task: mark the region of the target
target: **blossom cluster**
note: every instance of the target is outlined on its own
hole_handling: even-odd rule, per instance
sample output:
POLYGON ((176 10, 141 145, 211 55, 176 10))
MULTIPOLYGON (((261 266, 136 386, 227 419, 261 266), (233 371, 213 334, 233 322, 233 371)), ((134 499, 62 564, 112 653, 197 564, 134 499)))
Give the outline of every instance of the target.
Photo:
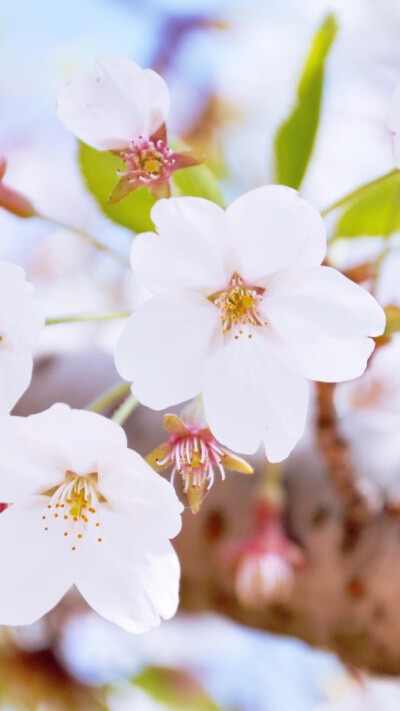
MULTIPOLYGON (((94 412, 72 409, 60 402, 44 412, 23 418, 8 414, 31 381, 32 351, 45 320, 20 267, 0 261, 0 377, 2 417, 0 424, 0 501, 8 506, 0 517, 0 567, 5 572, 0 589, 0 624, 27 624, 54 607, 73 584, 98 613, 129 631, 140 632, 173 615, 178 603, 179 563, 170 541, 180 531, 182 506, 172 485, 157 473, 170 465, 173 479, 179 474, 192 511, 197 512, 218 471, 225 478, 225 468, 249 475, 253 467, 235 453, 251 455, 262 445, 269 462, 284 461, 302 436, 307 418, 310 381, 341 382, 360 377, 385 325, 385 313, 371 294, 326 263, 327 237, 322 216, 292 188, 279 185, 261 186, 235 199, 226 210, 208 199, 186 196, 170 197, 173 172, 197 164, 201 159, 190 151, 176 152, 170 147, 166 123, 169 109, 169 93, 164 80, 156 73, 115 55, 98 59, 92 71, 74 77, 59 93, 56 113, 67 128, 90 147, 117 155, 122 162, 109 201, 117 203, 138 188, 148 188, 157 200, 150 214, 156 230, 135 236, 131 250, 131 266, 136 277, 150 295, 129 317, 115 348, 115 367, 139 402, 155 410, 164 410, 196 398, 196 404, 179 415, 169 413, 163 418, 168 438, 145 459, 129 448, 122 426, 94 412)), ((264 586, 264 552, 280 566, 289 546, 276 548, 276 537, 255 547, 257 572, 264 586)), ((241 598, 247 597, 248 566, 241 574, 241 598)), ((278 584, 290 573, 273 568, 278 584)))

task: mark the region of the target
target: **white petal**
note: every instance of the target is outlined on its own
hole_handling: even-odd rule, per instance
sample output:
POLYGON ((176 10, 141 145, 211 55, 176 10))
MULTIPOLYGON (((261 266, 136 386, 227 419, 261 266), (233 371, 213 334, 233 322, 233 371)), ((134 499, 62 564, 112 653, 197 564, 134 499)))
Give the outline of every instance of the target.
POLYGON ((74 410, 63 404, 56 404, 44 412, 24 418, 16 417, 0 418, 0 503, 11 503, 35 494, 43 493, 62 482, 68 470, 83 475, 97 471, 98 460, 103 449, 110 447, 126 447, 126 435, 121 427, 107 418, 90 412, 74 410))
POLYGON ((37 459, 38 465, 56 467, 63 473, 67 470, 83 475, 97 471, 98 460, 103 449, 110 447, 126 447, 126 436, 124 430, 113 421, 94 412, 73 409, 62 403, 57 403, 47 410, 23 419, 20 426, 25 438, 25 445, 31 456, 37 459))
POLYGON ((205 416, 213 435, 225 445, 237 451, 250 454, 256 450, 263 438, 269 461, 280 461, 287 457, 301 436, 305 425, 308 397, 308 389, 305 381, 281 365, 275 357, 275 350, 265 334, 254 332, 252 339, 243 336, 236 340, 232 338, 213 357, 208 368, 203 396, 205 416))
POLYGON ((0 260, 0 311, 3 304, 7 306, 10 303, 12 298, 18 291, 25 282, 25 272, 19 265, 2 260, 0 260))
POLYGON ((64 470, 59 468, 49 455, 51 451, 50 439, 46 439, 46 432, 42 433, 42 442, 38 441, 34 433, 33 438, 26 435, 27 418, 11 416, 9 417, 0 417, 0 503, 11 503, 22 500, 48 490, 62 481, 64 474, 64 470))
POLYGON ((194 292, 182 292, 162 297, 155 297, 138 308, 129 319, 117 344, 115 355, 116 367, 121 376, 132 383, 132 391, 140 402, 154 409, 162 409, 194 397, 201 391, 202 381, 205 361, 213 346, 213 342, 220 334, 219 310, 204 297, 194 292))
POLYGON ((281 339, 281 359, 286 365, 308 379, 326 382, 339 382, 354 379, 363 373, 366 367, 367 361, 374 348, 374 341, 368 337, 349 338, 345 339, 328 334, 306 319, 301 320, 297 314, 280 313, 278 318, 271 310, 270 319, 271 327, 281 339))
POLYGON ((278 273, 268 283, 263 308, 268 320, 279 329, 279 317, 288 313, 294 317, 307 321, 333 337, 344 338, 354 338, 358 336, 380 336, 385 328, 385 315, 383 310, 370 293, 344 276, 338 271, 329 267, 322 266, 305 269, 292 269, 278 273))
POLYGON ((77 75, 61 89, 57 103, 57 114, 66 127, 81 140, 90 145, 101 150, 122 149, 141 135, 148 137, 152 135, 166 119, 169 111, 169 92, 164 80, 155 72, 149 69, 144 70, 126 58, 110 55, 96 61, 91 71, 77 75))
POLYGON ((77 577, 76 584, 81 593, 91 607, 105 618, 131 632, 143 632, 159 624, 161 617, 167 619, 173 616, 178 604, 179 574, 179 561, 169 541, 161 538, 149 538, 139 533, 128 517, 104 510, 102 514, 102 542, 97 541, 97 534, 92 530, 88 531, 88 535, 92 536, 88 566, 83 566, 77 577))
POLYGON ((33 362, 31 348, 20 341, 13 341, 5 337, 0 342, 0 415, 8 414, 20 398, 30 384, 32 374, 33 362))
POLYGON ((227 215, 232 227, 240 264, 238 270, 241 276, 249 282, 256 282, 267 275, 292 266, 311 266, 320 264, 326 253, 326 236, 324 224, 321 216, 310 204, 300 198, 297 192, 288 187, 271 185, 258 188, 243 195, 233 202, 227 210, 227 215))
POLYGON ((2 571, 2 579, 0 587, 0 624, 9 625, 22 625, 32 623, 54 607, 74 582, 75 570, 79 557, 67 547, 61 534, 52 535, 52 531, 45 531, 41 516, 46 509, 47 497, 38 497, 10 507, 0 514, 0 567, 2 571))
POLYGON ((18 339, 26 344, 33 345, 37 339, 44 325, 45 320, 42 309, 34 297, 34 293, 33 286, 24 280, 17 291, 13 292, 7 300, 0 301, 0 332, 13 339, 18 339))
POLYGON ((132 519, 132 525, 147 536, 162 535, 169 538, 176 536, 181 528, 181 513, 183 508, 172 485, 160 475, 156 473, 138 453, 129 449, 109 448, 102 452, 99 462, 98 472, 99 476, 98 483, 99 490, 116 511, 131 515, 132 519))
POLYGON ((230 280, 233 270, 229 262, 229 251, 231 246, 228 233, 228 225, 225 212, 212 202, 200 198, 183 197, 159 200, 152 209, 151 216, 159 234, 149 233, 141 234, 134 240, 131 253, 131 265, 139 280, 154 294, 161 294, 181 288, 188 288, 200 291, 208 295, 223 288, 230 280))

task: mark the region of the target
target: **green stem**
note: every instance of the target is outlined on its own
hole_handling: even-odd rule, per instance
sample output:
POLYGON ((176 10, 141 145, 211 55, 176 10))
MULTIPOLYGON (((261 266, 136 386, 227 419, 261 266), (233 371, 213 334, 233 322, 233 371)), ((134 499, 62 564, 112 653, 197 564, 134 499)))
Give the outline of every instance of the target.
POLYGON ((361 196, 372 188, 388 180, 398 173, 397 169, 389 172, 368 183, 364 184, 353 191, 343 196, 338 200, 333 203, 321 211, 322 216, 326 216, 328 214, 352 201, 361 196))
POLYGON ((104 392, 97 398, 87 405, 85 409, 94 412, 101 412, 113 405, 120 399, 129 393, 131 385, 128 382, 122 381, 114 385, 106 391, 104 392))
POLYGON ((129 395, 122 403, 116 411, 112 417, 113 421, 120 425, 124 424, 139 403, 133 395, 129 395))
POLYGON ((120 312, 107 312, 93 313, 71 314, 54 317, 50 317, 46 319, 46 325, 52 325, 69 323, 80 322, 91 322, 127 318, 131 315, 131 311, 122 311, 120 312))
POLYGON ((73 232, 82 239, 90 244, 98 250, 108 254, 114 259, 125 266, 129 266, 129 260, 124 256, 120 254, 91 235, 86 232, 66 223, 60 221, 55 218, 38 213, 37 217, 58 227, 73 232))

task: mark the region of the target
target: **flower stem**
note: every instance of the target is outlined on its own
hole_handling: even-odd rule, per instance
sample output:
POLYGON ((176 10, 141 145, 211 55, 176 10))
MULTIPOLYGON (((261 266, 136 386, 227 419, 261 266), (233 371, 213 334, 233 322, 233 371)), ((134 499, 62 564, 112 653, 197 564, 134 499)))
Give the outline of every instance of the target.
POLYGON ((110 247, 101 242, 91 235, 83 230, 77 228, 73 226, 58 220, 52 217, 38 213, 37 217, 60 228, 73 232, 82 239, 90 244, 98 250, 109 254, 114 259, 125 266, 129 266, 129 260, 124 256, 114 250, 110 247))
POLYGON ((388 180, 398 173, 397 169, 389 172, 368 183, 362 185, 349 193, 348 193, 321 211, 322 216, 324 216, 343 206, 361 196, 372 188, 388 180))
POLYGON ((85 409, 94 412, 101 412, 103 411, 112 405, 117 401, 129 393, 130 389, 130 383, 122 381, 114 385, 106 391, 104 392, 97 398, 87 405, 85 409))
POLYGON ((124 424, 139 403, 137 399, 133 395, 129 395, 122 403, 111 418, 116 423, 121 425, 124 424))
POLYGON ((120 312, 107 312, 93 313, 71 314, 54 317, 50 317, 46 319, 46 325, 52 325, 69 323, 80 322, 86 322, 103 321, 117 319, 128 318, 132 312, 128 311, 122 311, 120 312))

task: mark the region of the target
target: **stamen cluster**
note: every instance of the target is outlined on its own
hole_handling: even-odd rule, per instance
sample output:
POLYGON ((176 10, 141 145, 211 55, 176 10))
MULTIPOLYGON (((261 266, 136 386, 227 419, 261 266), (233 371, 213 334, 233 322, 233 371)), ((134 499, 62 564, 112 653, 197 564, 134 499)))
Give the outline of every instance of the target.
MULTIPOLYGON (((225 334, 234 328, 236 340, 243 334, 243 327, 262 326, 267 324, 262 318, 257 304, 262 301, 264 290, 263 288, 246 285, 241 277, 236 272, 232 277, 229 288, 225 291, 219 292, 213 299, 214 304, 219 307, 223 333, 225 334)), ((250 339, 253 335, 248 331, 247 335, 250 339)))
MULTIPOLYGON (((93 473, 83 477, 67 470, 65 481, 52 492, 47 508, 49 511, 47 515, 41 515, 44 523, 44 530, 48 531, 51 523, 64 522, 63 531, 63 537, 71 536, 74 540, 81 540, 88 524, 92 522, 99 529, 100 523, 97 518, 99 499, 95 484, 97 475, 93 473)), ((97 541, 102 543, 102 538, 98 536, 97 541)), ((76 551, 76 544, 70 548, 76 551)))
POLYGON ((123 177, 133 181, 140 181, 144 185, 148 185, 152 183, 157 179, 168 180, 174 170, 175 160, 173 152, 165 141, 161 139, 153 140, 140 136, 137 140, 131 141, 128 147, 119 153, 126 165, 127 170, 123 177))

